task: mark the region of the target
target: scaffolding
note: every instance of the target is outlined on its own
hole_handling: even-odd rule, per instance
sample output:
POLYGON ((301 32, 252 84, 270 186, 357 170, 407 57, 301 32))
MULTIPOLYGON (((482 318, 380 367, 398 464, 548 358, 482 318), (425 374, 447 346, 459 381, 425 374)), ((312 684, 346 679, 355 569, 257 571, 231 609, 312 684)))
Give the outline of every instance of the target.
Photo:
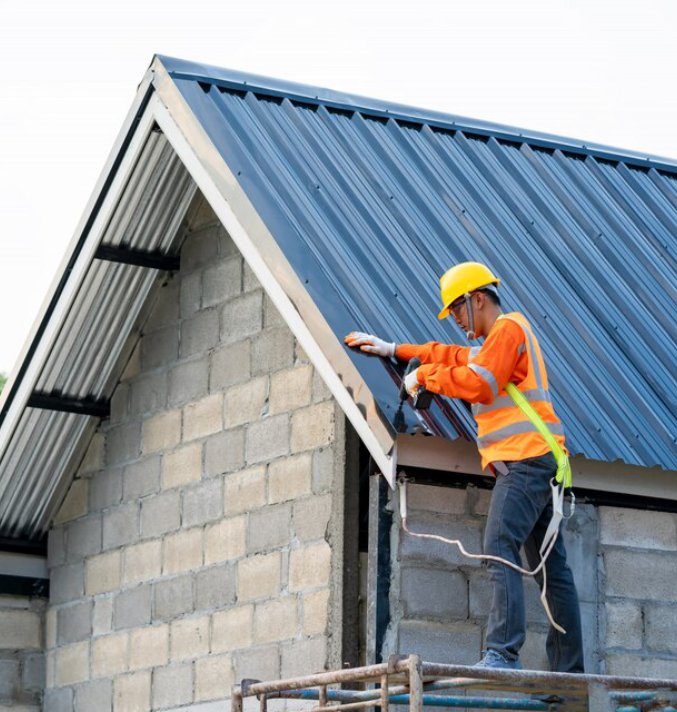
POLYGON ((389 705, 408 705, 410 712, 422 712, 423 706, 465 709, 522 710, 563 710, 570 712, 677 712, 677 678, 672 680, 498 669, 488 669, 424 662, 416 655, 392 656, 387 663, 323 673, 297 678, 267 682, 244 680, 233 688, 232 712, 243 712, 245 698, 258 698, 260 712, 268 712, 268 702, 272 699, 319 701, 307 712, 337 712, 380 706, 382 712, 389 712, 389 705))

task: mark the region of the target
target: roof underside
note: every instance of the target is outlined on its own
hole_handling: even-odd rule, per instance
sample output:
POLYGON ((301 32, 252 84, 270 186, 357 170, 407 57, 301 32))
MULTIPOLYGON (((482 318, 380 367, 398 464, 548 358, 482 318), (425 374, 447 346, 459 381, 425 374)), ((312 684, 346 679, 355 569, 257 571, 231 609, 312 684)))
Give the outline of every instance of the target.
MULTIPOLYGON (((465 343, 455 325, 437 320, 439 275, 450 265, 467 259, 487 263, 502 279, 503 307, 524 312, 536 327, 546 356, 555 403, 565 425, 570 451, 598 460, 677 469, 675 354, 677 327, 672 317, 676 297, 677 166, 601 148, 585 148, 574 142, 482 124, 465 128, 458 119, 394 107, 390 115, 383 105, 362 108, 353 100, 290 85, 256 84, 257 80, 163 58, 164 64, 192 110, 313 297, 338 339, 355 327, 403 342, 443 341, 465 343)), ((396 390, 382 363, 356 354, 353 359, 389 421, 397 406, 396 390)), ((473 437, 473 424, 464 405, 448 401, 425 424, 430 431, 450 437, 473 437)))

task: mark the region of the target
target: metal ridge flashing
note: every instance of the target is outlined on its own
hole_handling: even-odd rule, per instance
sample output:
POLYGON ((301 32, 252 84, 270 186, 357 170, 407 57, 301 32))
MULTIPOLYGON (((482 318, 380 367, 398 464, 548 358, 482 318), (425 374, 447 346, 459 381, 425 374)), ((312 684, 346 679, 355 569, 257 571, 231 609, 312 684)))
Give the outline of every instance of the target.
POLYGON ((218 86, 232 91, 250 91, 257 94, 287 99, 313 105, 355 112, 368 116, 423 125, 447 131, 457 131, 500 140, 520 143, 582 156, 588 156, 616 163, 623 163, 646 169, 653 169, 677 175, 677 160, 575 139, 491 122, 357 95, 347 94, 333 90, 209 65, 193 63, 185 60, 161 55, 155 55, 174 80, 190 80, 218 86))

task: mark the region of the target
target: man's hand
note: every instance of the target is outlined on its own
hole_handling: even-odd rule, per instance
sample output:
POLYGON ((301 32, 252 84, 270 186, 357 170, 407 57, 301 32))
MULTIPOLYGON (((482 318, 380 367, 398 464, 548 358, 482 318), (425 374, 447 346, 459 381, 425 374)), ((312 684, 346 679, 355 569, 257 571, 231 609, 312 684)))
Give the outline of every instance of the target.
POLYGON ((422 388, 422 385, 418 382, 417 373, 418 369, 415 369, 405 376, 404 381, 404 385, 407 392, 411 397, 415 396, 418 390, 422 388))
POLYGON ((345 343, 351 348, 355 348, 359 347, 361 351, 383 357, 393 357, 395 353, 396 344, 387 342, 373 335, 368 334, 364 332, 350 332, 344 339, 345 343))

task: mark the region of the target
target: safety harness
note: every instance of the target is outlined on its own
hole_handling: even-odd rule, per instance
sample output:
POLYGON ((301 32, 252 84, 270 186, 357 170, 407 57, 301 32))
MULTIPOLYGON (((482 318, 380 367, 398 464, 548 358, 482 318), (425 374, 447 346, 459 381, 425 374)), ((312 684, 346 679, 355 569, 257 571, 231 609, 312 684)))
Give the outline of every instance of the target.
POLYGON ((572 489, 572 474, 569 458, 556 440, 546 424, 530 403, 513 383, 506 385, 506 392, 539 432, 552 451, 557 464, 557 471, 554 479, 550 483, 552 498, 553 513, 539 550, 540 562, 534 570, 528 570, 498 556, 468 553, 459 539, 453 540, 437 535, 412 532, 407 526, 407 511, 406 478, 400 478, 400 513, 403 529, 410 535, 425 539, 434 540, 457 546, 463 556, 467 558, 491 561, 502 564, 526 576, 535 576, 542 571, 541 603, 552 626, 561 633, 567 633, 553 618, 546 598, 547 586, 545 563, 557 539, 561 522, 573 515, 575 507, 575 497, 572 489), (570 497, 570 503, 566 515, 564 511, 565 495, 570 497))

